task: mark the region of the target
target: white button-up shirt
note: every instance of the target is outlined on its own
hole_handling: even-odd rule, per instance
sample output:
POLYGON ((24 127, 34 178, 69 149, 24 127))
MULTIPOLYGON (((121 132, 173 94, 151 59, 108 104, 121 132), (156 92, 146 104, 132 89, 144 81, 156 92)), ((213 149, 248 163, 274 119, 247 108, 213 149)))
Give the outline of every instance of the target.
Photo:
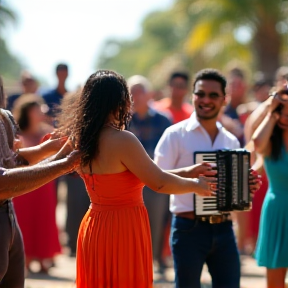
MULTIPOLYGON (((241 147, 236 137, 229 132, 217 121, 217 126, 219 131, 213 144, 206 130, 201 125, 197 119, 194 111, 189 119, 183 121, 171 126, 165 130, 156 147, 154 160, 158 166, 165 170, 168 170, 190 166, 194 164, 194 151, 212 151, 220 149, 237 149, 241 147)), ((185 212, 194 210, 193 193, 188 193, 186 194, 170 195, 170 211, 173 213, 185 212)))

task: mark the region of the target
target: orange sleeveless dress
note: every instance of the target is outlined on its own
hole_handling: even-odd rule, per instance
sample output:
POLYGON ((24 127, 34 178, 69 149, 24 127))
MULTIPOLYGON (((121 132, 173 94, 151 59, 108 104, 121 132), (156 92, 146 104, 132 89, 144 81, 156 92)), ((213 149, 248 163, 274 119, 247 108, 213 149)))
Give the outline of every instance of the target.
POLYGON ((142 193, 143 183, 133 174, 127 170, 123 172, 114 174, 82 174, 91 202, 90 208, 87 212, 83 219, 79 229, 77 248, 77 265, 76 288, 148 288, 153 286, 153 272, 151 239, 149 221, 147 212, 143 202, 142 193))

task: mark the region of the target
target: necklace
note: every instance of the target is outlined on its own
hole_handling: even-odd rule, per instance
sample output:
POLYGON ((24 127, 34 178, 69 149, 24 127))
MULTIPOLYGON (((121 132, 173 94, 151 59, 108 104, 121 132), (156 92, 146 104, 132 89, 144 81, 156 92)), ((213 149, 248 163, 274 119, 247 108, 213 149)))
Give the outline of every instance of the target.
POLYGON ((104 124, 104 126, 112 128, 116 130, 120 131, 119 127, 113 123, 108 123, 104 124))

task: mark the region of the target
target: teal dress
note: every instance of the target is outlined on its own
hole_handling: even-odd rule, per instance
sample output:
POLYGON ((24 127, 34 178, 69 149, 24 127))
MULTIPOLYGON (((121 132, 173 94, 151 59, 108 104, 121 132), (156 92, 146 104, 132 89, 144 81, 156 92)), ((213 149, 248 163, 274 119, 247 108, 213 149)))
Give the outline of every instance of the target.
POLYGON ((280 159, 276 161, 272 160, 269 156, 264 159, 265 167, 269 182, 269 187, 262 207, 259 231, 255 256, 259 266, 263 266, 269 268, 279 268, 288 267, 288 151, 287 153, 283 147, 281 154, 280 159))

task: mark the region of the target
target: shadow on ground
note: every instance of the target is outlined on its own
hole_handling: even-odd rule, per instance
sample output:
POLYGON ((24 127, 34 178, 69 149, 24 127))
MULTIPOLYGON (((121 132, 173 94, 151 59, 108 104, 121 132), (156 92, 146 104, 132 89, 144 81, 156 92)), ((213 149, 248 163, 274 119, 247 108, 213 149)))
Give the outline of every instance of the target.
POLYGON ((54 276, 48 274, 42 273, 32 273, 34 272, 30 273, 26 276, 26 279, 40 280, 55 281, 71 282, 71 280, 70 278, 54 276))

